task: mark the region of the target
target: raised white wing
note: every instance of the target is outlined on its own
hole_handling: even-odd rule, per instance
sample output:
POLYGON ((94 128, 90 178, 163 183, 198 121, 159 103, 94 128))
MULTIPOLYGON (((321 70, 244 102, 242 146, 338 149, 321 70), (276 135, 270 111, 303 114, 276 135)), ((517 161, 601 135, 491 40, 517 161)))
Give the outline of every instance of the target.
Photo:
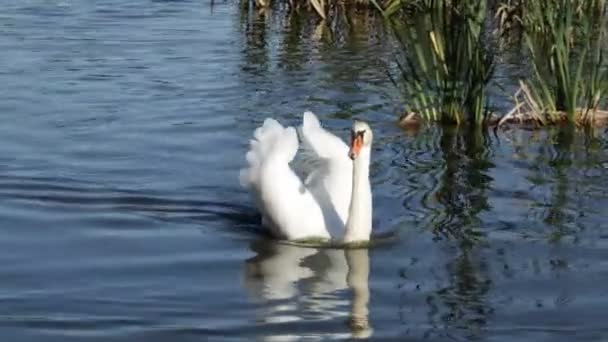
POLYGON ((250 149, 246 156, 248 167, 242 170, 240 176, 241 184, 250 190, 258 207, 262 213, 264 223, 278 236, 291 240, 317 237, 322 238, 331 238, 329 226, 337 226, 336 222, 329 222, 320 204, 288 164, 293 160, 299 146, 296 130, 292 127, 283 128, 275 119, 266 119, 263 125, 254 131, 254 138, 250 143, 250 149))
POLYGON ((316 197, 323 207, 333 208, 344 224, 346 223, 352 188, 352 162, 348 156, 349 147, 340 138, 323 128, 314 113, 308 111, 303 114, 303 122, 299 130, 302 142, 301 153, 307 176, 304 183, 316 197))
POLYGON ((302 143, 299 147, 297 131, 292 127, 285 128, 274 119, 266 119, 263 125, 254 131, 254 137, 250 143, 250 149, 246 156, 248 167, 242 170, 240 176, 241 184, 250 190, 263 218, 263 224, 269 227, 275 235, 292 240, 316 237, 342 239, 349 210, 352 186, 352 162, 348 156, 348 147, 341 139, 322 128, 316 116, 310 112, 305 112, 303 119, 303 125, 299 128, 302 143), (303 182, 290 165, 300 147, 306 178, 303 182))
POLYGON ((337 136, 323 128, 315 114, 309 111, 304 112, 302 124, 299 128, 300 136, 302 140, 302 151, 308 158, 326 159, 332 162, 336 162, 349 163, 348 155, 349 147, 337 136))

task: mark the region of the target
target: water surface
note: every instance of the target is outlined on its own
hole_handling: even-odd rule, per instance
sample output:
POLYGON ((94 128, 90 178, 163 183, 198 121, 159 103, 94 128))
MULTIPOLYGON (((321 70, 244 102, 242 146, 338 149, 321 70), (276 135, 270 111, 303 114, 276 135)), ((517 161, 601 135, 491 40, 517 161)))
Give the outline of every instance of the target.
MULTIPOLYGON (((305 340, 362 338, 441 341, 477 339, 487 341, 595 341, 608 338, 604 317, 608 314, 608 241, 606 215, 608 204, 608 161, 606 132, 509 131, 483 135, 432 127, 412 136, 393 126, 395 99, 383 68, 391 53, 382 32, 370 30, 366 21, 350 30, 327 33, 308 18, 242 10, 233 2, 211 4, 198 1, 105 0, 91 1, 30 0, 6 2, 0 12, 0 83, 6 85, 0 96, 2 119, 0 153, 0 332, 10 341, 57 341, 95 339, 106 341, 180 341, 216 339, 305 340), (290 126, 298 123, 304 110, 316 111, 325 125, 345 138, 353 116, 368 119, 376 133, 371 173, 374 190, 376 233, 394 233, 400 238, 367 251, 305 248, 272 242, 260 232, 257 214, 246 192, 238 187, 238 175, 251 132, 269 115, 290 126)), ((501 70, 517 72, 517 68, 506 63, 501 70)))

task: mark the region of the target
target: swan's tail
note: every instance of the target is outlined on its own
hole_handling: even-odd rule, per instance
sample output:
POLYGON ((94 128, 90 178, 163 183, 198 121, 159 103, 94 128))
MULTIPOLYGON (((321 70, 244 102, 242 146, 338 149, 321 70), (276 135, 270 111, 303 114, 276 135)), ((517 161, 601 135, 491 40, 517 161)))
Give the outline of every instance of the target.
POLYGON ((250 189, 259 189, 261 176, 260 171, 265 162, 271 159, 283 161, 288 164, 294 157, 298 148, 298 140, 296 130, 292 127, 285 128, 279 123, 275 119, 267 118, 262 125, 254 131, 253 138, 250 142, 250 148, 246 155, 247 167, 240 170, 240 182, 243 187, 250 189))

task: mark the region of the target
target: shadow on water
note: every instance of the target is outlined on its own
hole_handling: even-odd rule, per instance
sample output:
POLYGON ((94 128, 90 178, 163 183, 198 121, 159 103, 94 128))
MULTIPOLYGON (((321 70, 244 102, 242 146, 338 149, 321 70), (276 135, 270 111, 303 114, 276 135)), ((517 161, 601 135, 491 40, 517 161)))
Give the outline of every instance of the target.
POLYGON ((264 240, 255 240, 250 247, 256 255, 245 262, 243 285, 250 295, 261 303, 257 320, 263 328, 265 338, 269 340, 297 338, 294 334, 302 324, 321 324, 339 319, 345 320, 351 332, 333 331, 322 336, 342 337, 370 337, 374 332, 368 321, 370 293, 368 281, 370 272, 369 250, 365 249, 327 249, 305 248, 264 240), (352 295, 350 301, 341 293, 348 289, 352 295))

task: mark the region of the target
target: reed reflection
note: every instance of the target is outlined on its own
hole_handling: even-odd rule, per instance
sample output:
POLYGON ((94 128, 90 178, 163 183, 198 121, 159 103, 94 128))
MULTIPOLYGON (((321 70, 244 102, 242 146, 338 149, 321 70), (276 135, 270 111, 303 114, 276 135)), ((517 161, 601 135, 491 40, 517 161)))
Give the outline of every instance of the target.
POLYGON ((459 246, 458 253, 449 258, 444 266, 447 278, 442 281, 442 286, 429 294, 426 301, 429 307, 428 316, 429 323, 432 328, 426 331, 425 336, 441 336, 457 331, 470 339, 483 338, 483 329, 489 322, 490 318, 494 311, 487 298, 491 287, 490 273, 478 250, 466 244, 459 246))
POLYGON ((429 307, 427 315, 430 328, 425 333, 425 337, 442 336, 453 331, 464 332, 468 338, 477 338, 481 336, 484 327, 493 311, 490 303, 487 299, 491 287, 490 274, 483 256, 483 248, 479 243, 484 237, 484 223, 481 214, 491 209, 488 197, 488 193, 493 179, 488 175, 494 166, 490 159, 491 152, 489 138, 482 130, 444 127, 436 137, 443 162, 443 172, 437 176, 437 186, 429 190, 433 194, 437 207, 431 210, 432 219, 426 222, 440 244, 445 264, 437 274, 439 286, 428 293, 426 302, 429 307))
MULTIPOLYGON (((293 326, 290 324, 317 322, 338 321, 341 327, 347 321, 349 331, 340 331, 329 335, 346 339, 350 337, 363 338, 369 337, 374 333, 368 319, 368 307, 370 296, 368 281, 370 268, 368 249, 343 249, 307 248, 264 240, 252 242, 251 248, 257 255, 245 261, 243 285, 250 295, 263 303, 258 318, 260 324, 264 325, 272 338, 283 337, 297 340, 304 335, 310 336, 309 332, 302 331, 302 336, 293 336, 294 331, 301 331, 301 326, 293 326), (352 297, 348 299, 343 290, 350 290, 352 297)), ((329 334, 323 334, 324 339, 329 334)))
POLYGON ((577 237, 578 233, 584 228, 584 221, 595 214, 590 204, 598 184, 597 180, 601 179, 600 172, 601 149, 593 148, 597 141, 594 137, 577 131, 574 127, 565 126, 550 130, 534 133, 535 139, 540 142, 546 141, 546 144, 531 145, 527 144, 532 133, 525 134, 514 139, 513 144, 518 145, 525 155, 533 156, 525 158, 528 171, 526 179, 530 184, 530 195, 534 200, 526 214, 526 218, 542 223, 528 229, 527 233, 541 237, 545 237, 554 242, 558 242, 565 237, 577 237), (582 208, 588 208, 586 213, 582 214, 582 208))
POLYGON ((574 232, 574 230, 569 229, 567 223, 575 220, 571 210, 568 210, 568 193, 570 188, 570 184, 568 172, 572 162, 572 151, 574 139, 574 127, 563 127, 556 133, 554 148, 554 155, 550 160, 549 165, 553 170, 554 186, 552 190, 549 208, 547 210, 543 221, 554 229, 551 235, 551 240, 558 240, 570 232, 574 232))
POLYGON ((455 238, 464 243, 474 243, 479 237, 481 233, 480 229, 481 221, 478 216, 482 212, 490 209, 487 192, 493 179, 488 174, 490 169, 494 166, 489 159, 489 139, 484 132, 476 129, 464 130, 449 128, 444 128, 440 140, 440 147, 444 162, 444 171, 440 178, 440 184, 435 196, 442 208, 432 224, 435 232, 443 236, 455 238))
POLYGON ((259 77, 266 75, 270 68, 270 55, 267 31, 267 20, 268 10, 255 11, 253 8, 245 7, 239 13, 240 17, 239 21, 244 40, 243 43, 244 48, 242 49, 243 59, 242 71, 248 76, 259 77))

